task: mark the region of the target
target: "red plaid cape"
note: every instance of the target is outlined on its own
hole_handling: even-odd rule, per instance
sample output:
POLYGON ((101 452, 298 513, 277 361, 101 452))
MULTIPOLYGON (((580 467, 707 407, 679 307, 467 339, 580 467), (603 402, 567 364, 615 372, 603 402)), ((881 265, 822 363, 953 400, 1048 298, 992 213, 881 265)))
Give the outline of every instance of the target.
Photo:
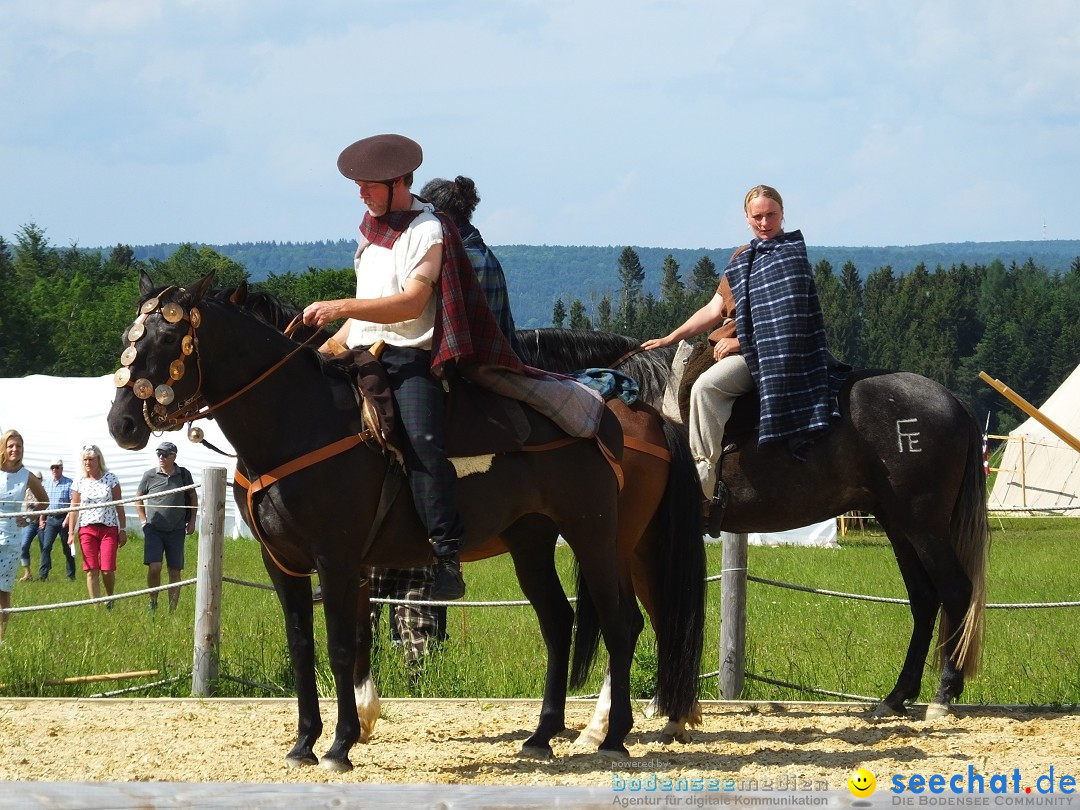
MULTIPOLYGON (((499 328, 489 308, 481 286, 463 246, 456 227, 444 212, 436 212, 443 228, 443 255, 438 287, 432 349, 432 370, 439 377, 444 365, 452 360, 467 359, 483 365, 495 365, 521 372, 523 366, 499 328)), ((365 214, 360 226, 361 235, 370 243, 389 249, 420 212, 415 210, 390 212, 378 218, 365 214)))

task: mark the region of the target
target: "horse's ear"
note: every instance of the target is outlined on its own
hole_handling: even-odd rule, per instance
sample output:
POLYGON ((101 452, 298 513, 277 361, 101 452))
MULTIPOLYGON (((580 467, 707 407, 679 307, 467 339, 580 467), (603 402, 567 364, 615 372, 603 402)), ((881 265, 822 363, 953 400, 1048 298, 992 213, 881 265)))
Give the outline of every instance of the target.
POLYGON ((141 270, 140 275, 140 295, 145 298, 149 296, 154 291, 154 284, 148 273, 145 270, 141 270))
POLYGON ((242 306, 246 299, 248 291, 247 280, 242 280, 229 295, 229 302, 236 306, 242 306))
POLYGON ((201 279, 189 288, 188 291, 192 296, 195 302, 203 300, 212 288, 215 274, 216 273, 212 270, 201 279))

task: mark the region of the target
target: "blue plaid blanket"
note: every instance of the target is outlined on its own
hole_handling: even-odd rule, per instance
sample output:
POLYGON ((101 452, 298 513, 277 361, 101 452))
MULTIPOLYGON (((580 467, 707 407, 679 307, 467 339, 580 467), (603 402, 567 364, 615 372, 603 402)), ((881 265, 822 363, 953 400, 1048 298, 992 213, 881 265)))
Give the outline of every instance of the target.
POLYGON ((799 230, 768 240, 754 239, 749 249, 734 257, 725 272, 736 302, 735 322, 742 353, 758 388, 761 405, 759 445, 787 439, 796 455, 801 457, 800 446, 828 427, 832 416, 839 416, 836 396, 845 376, 840 368, 831 372, 824 323, 803 238, 799 230))

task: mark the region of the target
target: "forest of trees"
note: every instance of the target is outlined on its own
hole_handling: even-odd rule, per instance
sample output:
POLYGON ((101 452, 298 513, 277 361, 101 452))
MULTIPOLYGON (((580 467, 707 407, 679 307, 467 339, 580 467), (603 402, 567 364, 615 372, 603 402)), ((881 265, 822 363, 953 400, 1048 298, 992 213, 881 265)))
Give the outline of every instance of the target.
MULTIPOLYGON (((813 268, 833 354, 856 366, 906 370, 926 375, 951 389, 971 407, 981 425, 990 414, 990 431, 1006 432, 1024 417, 976 376, 983 369, 1038 405, 1045 400, 1080 362, 1080 256, 1063 272, 1052 272, 1028 262, 963 264, 929 270, 923 263, 900 275, 886 265, 863 275, 850 260, 838 269, 822 259, 813 268)), ((19 377, 27 375, 97 376, 114 371, 119 361, 122 331, 134 319, 140 273, 146 270, 157 284, 186 284, 214 270, 219 287, 250 279, 244 266, 209 247, 183 244, 165 258, 136 259, 133 247, 118 245, 107 252, 52 247, 42 229, 32 224, 21 227, 11 243, 0 237, 0 377, 19 377)), ((579 298, 556 298, 549 322, 558 327, 593 328, 644 338, 666 334, 713 295, 721 271, 707 253, 687 271, 669 254, 661 264, 659 286, 646 284, 646 271, 635 248, 625 247, 618 256, 618 289, 606 291, 589 304, 579 298)), ((351 268, 311 268, 301 273, 289 271, 252 283, 292 305, 351 295, 355 282, 351 268)))

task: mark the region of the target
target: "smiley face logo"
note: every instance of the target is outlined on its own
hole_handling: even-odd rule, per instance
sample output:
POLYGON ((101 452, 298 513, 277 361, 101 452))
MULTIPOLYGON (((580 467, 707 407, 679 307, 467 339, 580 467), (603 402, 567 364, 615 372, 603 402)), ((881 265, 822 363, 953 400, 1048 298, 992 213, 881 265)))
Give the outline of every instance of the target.
POLYGON ((860 768, 852 773, 848 780, 848 786, 851 793, 858 798, 866 798, 873 794, 876 788, 876 781, 875 777, 871 772, 864 768, 860 768))

